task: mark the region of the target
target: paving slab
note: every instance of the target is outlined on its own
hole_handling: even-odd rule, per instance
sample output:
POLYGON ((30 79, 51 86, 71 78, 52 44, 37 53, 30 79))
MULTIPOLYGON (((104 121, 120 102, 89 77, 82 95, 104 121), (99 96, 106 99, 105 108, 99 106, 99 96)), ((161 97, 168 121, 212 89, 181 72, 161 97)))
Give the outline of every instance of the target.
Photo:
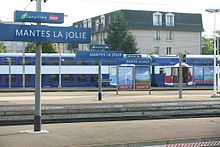
MULTIPOLYGON (((118 95, 117 96, 115 91, 105 91, 102 93, 103 95, 102 101, 98 101, 98 92, 87 91, 85 92, 80 91, 66 92, 42 92, 42 104, 93 104, 116 103, 122 103, 145 102, 158 102, 181 101, 211 101, 220 100, 220 97, 215 98, 211 98, 211 96, 213 92, 212 90, 187 90, 183 91, 183 98, 179 100, 179 92, 175 90, 171 91, 166 91, 162 90, 164 91, 152 91, 151 95, 148 94, 148 91, 120 91, 118 95)), ((34 92, 23 92, 7 93, 1 92, 0 95, 0 105, 4 105, 25 104, 34 104, 35 96, 34 97, 34 92)))
POLYGON ((17 126, 0 126, 0 141, 1 147, 16 147, 14 146, 23 147, 59 147, 63 146, 67 147, 72 146, 96 146, 100 145, 102 146, 107 145, 122 144, 154 144, 171 142, 175 142, 175 140, 181 141, 188 140, 194 140, 201 141, 205 139, 215 138, 220 139, 220 117, 214 118, 178 119, 153 120, 127 121, 94 122, 75 123, 55 124, 43 124, 42 129, 48 130, 50 133, 28 133, 23 131, 33 129, 33 125, 17 126))

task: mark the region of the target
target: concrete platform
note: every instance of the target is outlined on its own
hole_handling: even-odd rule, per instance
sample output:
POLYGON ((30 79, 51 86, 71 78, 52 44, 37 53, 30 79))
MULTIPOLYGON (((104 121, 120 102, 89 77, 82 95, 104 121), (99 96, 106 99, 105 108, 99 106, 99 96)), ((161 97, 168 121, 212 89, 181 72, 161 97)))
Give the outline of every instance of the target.
MULTIPOLYGON (((179 92, 176 90, 170 91, 162 90, 160 91, 152 91, 151 95, 148 94, 148 91, 119 91, 119 95, 116 95, 116 92, 112 91, 104 91, 102 94, 102 101, 98 101, 98 92, 91 92, 93 91, 87 92, 80 91, 66 92, 42 92, 42 104, 94 104, 115 103, 122 103, 145 102, 158 102, 181 101, 200 101, 204 100, 207 101, 211 101, 215 100, 220 101, 220 97, 212 98, 211 97, 211 96, 213 92, 212 90, 187 90, 183 91, 183 98, 179 100, 179 92)), ((5 105, 34 104, 34 98, 35 100, 34 92, 13 92, 15 93, 9 92, 1 92, 0 95, 0 106, 5 105)))
POLYGON ((42 125, 42 129, 45 129, 49 131, 49 133, 28 133, 23 131, 33 129, 33 125, 19 126, 8 126, 0 127, 0 146, 3 147, 57 147, 65 146, 67 147, 74 146, 104 146, 111 145, 117 147, 139 146, 158 145, 196 142, 213 141, 220 141, 220 118, 198 118, 196 119, 154 120, 136 121, 124 121, 102 122, 74 123, 56 124, 52 124, 42 125))
MULTIPOLYGON (((211 98, 212 91, 208 90, 187 90, 183 92, 183 98, 179 99, 178 91, 154 91, 150 96, 148 91, 120 91, 117 96, 115 92, 109 91, 103 92, 103 97, 102 101, 97 101, 97 92, 75 92, 42 92, 42 119, 50 121, 55 118, 58 119, 70 119, 76 121, 81 121, 84 119, 94 120, 95 119, 108 119, 113 120, 121 118, 128 119, 135 119, 170 118, 194 116, 194 117, 203 116, 218 116, 220 113, 220 99, 216 98, 211 98)), ((0 93, 0 120, 2 124, 18 120, 21 121, 27 120, 31 121, 33 119, 34 109, 34 93, 26 92, 27 93, 20 92, 22 93, 0 93)))

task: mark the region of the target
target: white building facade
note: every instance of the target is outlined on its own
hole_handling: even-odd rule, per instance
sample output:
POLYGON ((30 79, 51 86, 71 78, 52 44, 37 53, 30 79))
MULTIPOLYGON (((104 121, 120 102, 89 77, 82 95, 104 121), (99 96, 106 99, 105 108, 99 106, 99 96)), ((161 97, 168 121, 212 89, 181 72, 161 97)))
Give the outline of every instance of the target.
MULTIPOLYGON (((125 10, 119 10, 123 15, 129 31, 135 36, 137 43, 137 48, 139 48, 139 53, 155 54, 164 55, 176 55, 177 53, 194 54, 201 54, 202 52, 201 48, 202 44, 201 37, 202 37, 203 27, 201 14, 182 13, 151 11, 125 10)), ((73 23, 73 26, 78 27, 84 27, 92 29, 92 44, 104 44, 104 40, 107 36, 106 29, 114 20, 114 15, 119 11, 115 11, 110 13, 87 19, 79 22, 73 23)), ((89 50, 89 45, 79 45, 79 50, 89 50)))

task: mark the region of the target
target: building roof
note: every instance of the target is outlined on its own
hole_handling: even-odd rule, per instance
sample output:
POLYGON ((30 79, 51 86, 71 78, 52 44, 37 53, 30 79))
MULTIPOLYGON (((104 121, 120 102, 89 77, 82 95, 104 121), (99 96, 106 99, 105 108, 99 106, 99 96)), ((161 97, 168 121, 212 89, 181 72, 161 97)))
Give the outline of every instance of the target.
POLYGON ((166 30, 187 31, 197 32, 197 31, 201 32, 204 31, 202 22, 202 18, 201 14, 182 13, 170 12, 151 11, 147 11, 131 10, 121 10, 124 15, 126 22, 127 20, 128 28, 131 29, 159 29, 166 30), (167 13, 171 13, 175 15, 174 21, 175 23, 174 27, 167 27, 165 23, 165 16, 167 13), (153 14, 157 12, 160 12, 162 15, 162 26, 153 26, 153 14))
MULTIPOLYGON (((125 18, 125 20, 128 26, 128 29, 143 30, 141 29, 148 30, 156 30, 154 29, 163 30, 182 31, 196 32, 200 32, 204 31, 203 27, 202 18, 201 14, 187 13, 168 12, 154 11, 131 10, 117 10, 119 11, 114 11, 103 15, 107 18, 105 20, 107 26, 108 24, 108 19, 110 16, 112 21, 115 12, 121 11, 125 18), (162 14, 162 26, 153 26, 153 14, 155 13, 158 12, 162 14), (165 15, 167 14, 170 13, 174 14, 174 26, 170 27, 166 26, 165 15)), ((92 23, 95 24, 95 21, 100 18, 101 15, 92 18, 92 23)), ((83 21, 79 21, 72 24, 82 24, 83 21)), ((94 24, 92 28, 94 31, 94 26, 96 26, 94 24)))

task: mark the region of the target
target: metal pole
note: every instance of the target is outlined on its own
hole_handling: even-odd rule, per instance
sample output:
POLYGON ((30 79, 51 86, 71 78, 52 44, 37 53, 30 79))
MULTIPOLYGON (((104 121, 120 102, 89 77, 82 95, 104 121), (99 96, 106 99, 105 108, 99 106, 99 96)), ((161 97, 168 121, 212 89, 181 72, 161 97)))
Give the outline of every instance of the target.
POLYGON ((136 76, 135 72, 136 74, 136 68, 135 64, 132 68, 133 72, 132 73, 132 81, 133 83, 132 84, 133 88, 132 88, 134 92, 136 89, 136 85, 135 80, 136 76))
POLYGON ((11 58, 9 56, 8 60, 9 64, 9 88, 11 88, 11 58))
POLYGON ((181 64, 182 66, 182 61, 183 57, 182 53, 179 53, 179 98, 182 98, 182 67, 181 64))
POLYGON ((58 88, 61 88, 62 87, 61 82, 61 59, 62 61, 61 56, 61 48, 59 48, 60 50, 59 63, 59 84, 58 88))
POLYGON ((23 52, 22 65, 23 65, 22 68, 22 74, 23 72, 22 77, 22 84, 24 91, 25 89, 25 42, 21 43, 23 44, 23 52))
POLYGON ((99 81, 98 86, 98 91, 99 89, 98 96, 98 100, 101 101, 102 99, 102 77, 101 68, 102 62, 100 58, 98 68, 98 83, 99 81))
MULTIPOLYGON (((220 71, 219 66, 220 68, 219 63, 217 63, 217 94, 220 90, 220 81, 219 83, 220 79, 220 76, 219 75, 220 71)), ((218 61, 220 60, 219 53, 219 38, 216 39, 216 44, 217 48, 216 46, 217 53, 217 57, 218 61)))
MULTIPOLYGON (((35 56, 36 60, 35 58, 36 63, 35 68, 35 106, 34 123, 34 131, 41 131, 41 66, 42 60, 41 56, 42 48, 42 44, 38 42, 37 45, 36 58, 35 56)), ((36 11, 41 12, 41 0, 36 0, 36 11)), ((39 22, 37 25, 41 25, 39 22)))
POLYGON ((119 76, 118 78, 119 74, 119 68, 118 70, 119 66, 117 64, 116 69, 116 81, 117 79, 116 84, 117 88, 116 86, 117 90, 116 88, 116 93, 118 96, 119 88, 119 76))
POLYGON ((213 93, 214 91, 213 96, 216 96, 216 92, 217 94, 216 89, 216 70, 217 72, 216 67, 216 13, 218 12, 215 12, 214 15, 214 89, 213 93))
POLYGON ((151 69, 149 65, 148 67, 150 70, 149 69, 150 73, 149 71, 150 77, 150 84, 149 87, 150 85, 149 91, 149 95, 151 95, 151 76, 150 72, 151 74, 151 69))

